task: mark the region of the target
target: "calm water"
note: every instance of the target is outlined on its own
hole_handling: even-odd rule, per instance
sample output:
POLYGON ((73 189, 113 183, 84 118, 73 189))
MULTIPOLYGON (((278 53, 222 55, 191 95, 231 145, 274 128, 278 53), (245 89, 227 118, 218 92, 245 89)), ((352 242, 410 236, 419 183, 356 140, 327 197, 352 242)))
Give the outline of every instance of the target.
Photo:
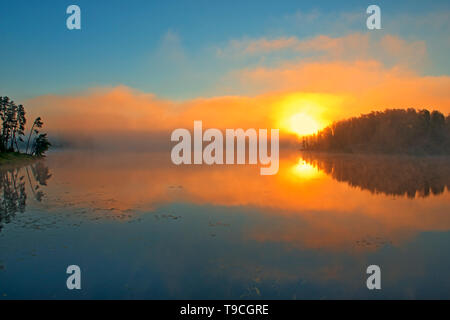
POLYGON ((193 166, 177 167, 171 164, 167 153, 84 153, 72 152, 54 152, 44 161, 26 167, 1 169, 0 256, 0 299, 26 298, 211 299, 239 299, 434 298, 450 299, 450 158, 367 157, 289 153, 283 154, 277 176, 259 176, 259 166, 193 166), (382 291, 369 291, 366 286, 366 267, 372 264, 380 265, 382 273, 382 291), (82 290, 66 290, 66 267, 73 264, 79 265, 82 273, 82 290))

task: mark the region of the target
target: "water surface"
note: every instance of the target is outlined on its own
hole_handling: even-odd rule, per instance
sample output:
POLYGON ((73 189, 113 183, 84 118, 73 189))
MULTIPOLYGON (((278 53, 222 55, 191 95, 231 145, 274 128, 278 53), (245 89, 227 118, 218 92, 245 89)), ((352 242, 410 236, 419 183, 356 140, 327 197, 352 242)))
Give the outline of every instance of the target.
POLYGON ((0 298, 5 299, 27 298, 161 299, 311 299, 450 298, 450 160, 444 157, 420 158, 409 157, 306 154, 283 151, 278 175, 259 176, 259 166, 173 166, 167 153, 123 153, 62 151, 52 153, 43 161, 20 167, 1 168, 0 257, 0 298), (366 267, 372 264, 380 265, 382 272, 382 290, 372 292, 366 288, 366 267), (66 287, 66 267, 75 264, 82 269, 82 289, 69 291, 66 287))

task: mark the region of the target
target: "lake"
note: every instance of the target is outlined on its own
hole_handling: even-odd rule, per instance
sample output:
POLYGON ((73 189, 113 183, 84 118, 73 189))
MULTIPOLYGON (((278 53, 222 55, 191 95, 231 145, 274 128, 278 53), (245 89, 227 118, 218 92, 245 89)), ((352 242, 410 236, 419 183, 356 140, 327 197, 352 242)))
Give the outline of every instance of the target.
POLYGON ((0 215, 0 299, 415 299, 450 299, 450 159, 445 157, 370 156, 318 154, 295 151, 281 151, 279 173, 273 176, 260 176, 258 165, 198 166, 174 166, 168 152, 123 152, 55 151, 44 160, 26 166, 1 168, 0 215), (366 268, 373 263, 381 268, 382 290, 368 290, 366 268), (68 290, 66 269, 70 264, 81 267, 81 290, 68 290))

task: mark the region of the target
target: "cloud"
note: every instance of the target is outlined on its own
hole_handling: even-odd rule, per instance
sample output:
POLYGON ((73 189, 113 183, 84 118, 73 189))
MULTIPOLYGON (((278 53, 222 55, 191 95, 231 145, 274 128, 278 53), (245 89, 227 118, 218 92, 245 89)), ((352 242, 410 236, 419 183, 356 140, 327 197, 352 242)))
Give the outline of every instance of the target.
MULTIPOLYGON (((368 34, 352 34, 344 37, 334 38, 322 35, 304 41, 294 37, 271 40, 261 39, 254 41, 234 42, 228 48, 233 52, 243 55, 253 55, 263 52, 276 52, 287 49, 294 52, 313 52, 314 59, 286 59, 272 67, 262 66, 242 68, 226 74, 216 86, 217 95, 209 98, 200 97, 181 101, 160 98, 154 95, 123 86, 107 88, 96 88, 73 95, 49 95, 37 97, 27 102, 33 114, 44 117, 49 131, 61 136, 73 138, 83 136, 106 140, 122 139, 131 140, 130 135, 142 137, 149 134, 161 135, 177 128, 192 128, 193 120, 202 120, 205 127, 224 128, 280 128, 286 135, 290 130, 282 125, 295 114, 304 113, 325 125, 333 121, 367 112, 389 108, 430 108, 450 113, 450 76, 422 76, 414 66, 426 56, 426 46, 420 41, 410 42, 392 35, 381 36, 374 42, 368 34), (380 53, 376 59, 374 47, 380 53), (317 58, 317 52, 322 52, 321 58, 317 58), (391 58, 391 65, 385 62, 391 58)), ((169 52, 178 52, 178 37, 169 31, 163 42, 168 43, 169 52)), ((175 60, 183 59, 181 55, 175 54, 175 60)))
POLYGON ((408 33, 421 35, 425 34, 430 35, 437 35, 447 41, 450 37, 450 25, 449 23, 450 9, 441 9, 440 11, 420 12, 417 14, 413 14, 410 12, 398 13, 394 16, 392 16, 388 19, 384 19, 385 28, 403 33, 408 33))
POLYGON ((172 63, 181 64, 185 63, 187 59, 185 53, 184 49, 182 45, 181 40, 178 34, 172 30, 168 30, 163 36, 158 47, 156 52, 156 56, 158 60, 162 60, 167 63, 172 63))
POLYGON ((291 49, 298 45, 299 39, 295 37, 283 37, 276 39, 271 39, 271 40, 264 38, 257 39, 237 40, 230 40, 228 46, 224 48, 217 48, 217 54, 223 57, 229 55, 245 55, 258 54, 270 52, 287 49, 291 49))
POLYGON ((310 11, 298 11, 292 14, 285 15, 281 20, 281 24, 286 24, 292 30, 307 30, 309 34, 313 29, 316 33, 341 34, 352 32, 365 28, 365 24, 367 16, 366 13, 366 7, 363 6, 352 11, 338 12, 334 11, 326 12, 320 10, 314 9, 310 11))
POLYGON ((342 37, 332 37, 325 35, 319 35, 315 37, 306 39, 300 39, 294 36, 271 39, 264 38, 254 39, 231 40, 226 47, 217 49, 217 56, 224 58, 242 58, 254 56, 261 56, 271 54, 279 54, 283 52, 290 52, 292 59, 307 58, 310 60, 340 60, 351 61, 357 59, 375 59, 388 65, 407 65, 416 67, 426 62, 427 55, 426 44, 422 41, 407 41, 394 35, 374 36, 368 33, 353 33, 342 37))
MULTIPOLYGON (((445 113, 450 113, 450 77, 446 76, 433 77, 429 76, 423 77, 407 69, 397 68, 386 68, 376 61, 356 61, 358 62, 303 63, 272 69, 260 68, 240 71, 232 75, 232 80, 237 87, 260 92, 252 96, 219 96, 211 98, 199 98, 177 102, 158 97, 122 86, 106 89, 93 89, 77 95, 52 95, 38 97, 27 102, 32 114, 42 116, 49 131, 61 136, 72 137, 87 136, 101 138, 111 141, 118 137, 134 135, 169 133, 176 128, 192 128, 193 120, 203 120, 204 127, 221 128, 281 128, 283 137, 287 138, 288 128, 280 127, 281 123, 297 113, 305 113, 325 124, 362 113, 389 108, 426 108, 437 109, 445 113)), ((165 143, 170 144, 168 135, 163 138, 165 143)))
POLYGON ((256 93, 271 91, 286 92, 302 92, 327 93, 342 97, 343 101, 342 106, 334 106, 335 110, 329 110, 330 120, 334 120, 373 110, 382 110, 386 108, 405 108, 409 107, 422 108, 436 108, 445 113, 450 113, 450 94, 448 90, 450 86, 450 76, 422 76, 410 69, 396 66, 388 68, 376 60, 361 60, 352 62, 307 62, 287 63, 279 67, 271 68, 261 67, 236 71, 228 75, 223 81, 227 83, 233 83, 235 87, 246 92, 250 91, 256 93))

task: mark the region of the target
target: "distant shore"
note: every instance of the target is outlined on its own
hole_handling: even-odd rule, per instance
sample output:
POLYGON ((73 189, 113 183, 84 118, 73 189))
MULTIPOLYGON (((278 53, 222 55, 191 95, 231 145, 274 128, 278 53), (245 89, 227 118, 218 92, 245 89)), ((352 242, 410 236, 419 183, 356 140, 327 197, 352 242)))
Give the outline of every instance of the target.
POLYGON ((303 149, 313 151, 337 152, 355 154, 397 154, 420 155, 450 155, 450 113, 446 116, 437 110, 430 111, 426 109, 420 110, 410 109, 387 109, 383 111, 374 111, 370 113, 335 122, 322 130, 312 135, 303 137, 302 145, 303 149))

